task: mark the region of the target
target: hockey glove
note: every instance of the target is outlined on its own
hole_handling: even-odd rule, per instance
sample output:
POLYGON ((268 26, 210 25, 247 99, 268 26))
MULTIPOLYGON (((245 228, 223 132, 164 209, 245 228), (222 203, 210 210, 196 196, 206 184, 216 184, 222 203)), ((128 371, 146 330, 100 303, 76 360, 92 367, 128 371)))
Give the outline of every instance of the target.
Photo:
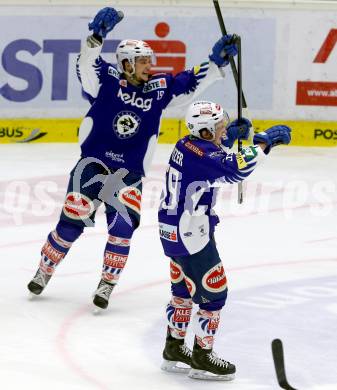
POLYGON ((253 144, 261 143, 265 143, 267 146, 264 151, 265 155, 269 153, 272 147, 282 144, 289 144, 291 140, 291 130, 288 126, 282 125, 275 125, 263 132, 258 133, 254 135, 253 144))
POLYGON ((221 68, 229 64, 229 58, 237 55, 238 53, 237 47, 233 38, 233 35, 224 35, 216 42, 212 50, 212 54, 208 58, 221 68))
POLYGON ((114 8, 109 7, 105 7, 98 12, 95 17, 93 21, 88 24, 90 32, 93 29, 93 33, 105 38, 108 33, 115 27, 115 25, 121 21, 123 17, 123 13, 120 11, 117 12, 114 8))
POLYGON ((240 138, 243 139, 248 139, 249 135, 249 132, 252 125, 250 121, 249 120, 245 118, 240 118, 242 119, 237 119, 233 121, 227 126, 227 130, 226 137, 225 136, 221 144, 231 149, 236 139, 240 138))

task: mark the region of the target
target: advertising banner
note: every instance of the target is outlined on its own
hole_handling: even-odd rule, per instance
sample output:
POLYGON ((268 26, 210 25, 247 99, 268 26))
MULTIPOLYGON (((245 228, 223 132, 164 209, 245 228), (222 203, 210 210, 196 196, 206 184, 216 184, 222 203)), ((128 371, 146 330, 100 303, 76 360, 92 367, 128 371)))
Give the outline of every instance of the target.
MULTIPOLYGON (((297 143, 334 146, 337 126, 337 11, 298 9, 293 9, 244 8, 223 10, 227 31, 241 35, 242 41, 243 65, 243 88, 252 119, 266 123, 270 121, 294 124, 297 143)), ((82 93, 75 69, 76 59, 82 44, 89 34, 88 25, 97 11, 97 7, 17 7, 0 7, 1 34, 0 39, 0 142, 38 142, 56 140, 62 142, 74 138, 80 118, 84 116, 89 106, 82 93), (48 130, 44 127, 48 123, 48 130)), ((108 36, 104 43, 102 55, 105 60, 114 64, 116 47, 123 38, 146 40, 153 48, 157 57, 152 71, 177 73, 206 61, 214 44, 221 35, 214 9, 210 7, 130 7, 123 7, 125 17, 108 36)), ((237 93, 231 70, 227 66, 225 79, 217 82, 198 98, 216 101, 223 105, 233 119, 236 115, 237 93)), ((181 129, 186 106, 165 111, 161 132, 162 142, 171 142, 165 126, 181 129)))
MULTIPOLYGON (((11 117, 25 116, 30 117, 58 117, 81 116, 88 107, 84 98, 81 94, 81 88, 76 76, 75 65, 77 56, 80 51, 81 43, 89 33, 87 25, 92 16, 58 16, 48 15, 44 17, 29 15, 27 16, 0 16, 1 29, 8 33, 0 35, 0 47, 2 60, 0 70, 0 116, 11 117)), ((144 16, 144 11, 138 16, 127 16, 105 40, 102 55, 105 60, 115 64, 115 50, 121 40, 127 38, 137 38, 147 41, 153 48, 156 55, 155 72, 170 72, 175 74, 187 68, 191 68, 207 60, 213 46, 220 36, 219 27, 213 14, 201 16, 144 16)), ((251 75, 245 79, 245 92, 249 97, 251 109, 272 109, 275 47, 275 22, 273 18, 254 18, 242 16, 228 19, 233 31, 239 31, 243 37, 243 50, 245 54, 244 73, 251 75), (264 57, 264 61, 258 63, 255 59, 264 57)), ((236 99, 236 90, 228 67, 228 76, 226 82, 220 82, 210 88, 201 98, 210 98, 226 105, 228 109, 235 109, 236 99)), ((181 111, 170 111, 171 116, 180 115, 181 111)), ((91 9, 90 15, 94 15, 97 9, 91 9)))

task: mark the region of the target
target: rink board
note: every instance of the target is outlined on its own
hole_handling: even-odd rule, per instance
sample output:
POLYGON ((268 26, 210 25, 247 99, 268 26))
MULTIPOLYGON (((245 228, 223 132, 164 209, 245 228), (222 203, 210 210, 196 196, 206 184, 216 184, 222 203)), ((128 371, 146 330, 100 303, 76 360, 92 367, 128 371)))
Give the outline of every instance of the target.
MULTIPOLYGON (((78 133, 81 119, 63 119, 59 118, 51 119, 36 119, 10 119, 0 120, 0 143, 25 143, 32 142, 37 143, 60 142, 77 142, 78 138, 78 133)), ((253 120, 255 131, 262 131, 276 124, 282 123, 292 127, 292 146, 317 146, 332 147, 337 146, 337 122, 277 120, 253 120)), ((181 137, 188 133, 183 120, 175 118, 163 118, 161 124, 159 139, 159 143, 174 143, 181 137)))

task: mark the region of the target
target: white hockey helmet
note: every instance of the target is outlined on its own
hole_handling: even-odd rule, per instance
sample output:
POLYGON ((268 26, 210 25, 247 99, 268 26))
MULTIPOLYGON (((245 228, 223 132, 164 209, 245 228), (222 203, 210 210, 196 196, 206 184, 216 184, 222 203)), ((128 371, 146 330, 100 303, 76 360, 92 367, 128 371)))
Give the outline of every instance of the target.
POLYGON ((145 56, 151 56, 153 63, 154 61, 154 54, 151 48, 146 42, 139 40, 126 39, 121 41, 118 46, 116 50, 116 54, 118 69, 121 73, 125 72, 123 65, 123 60, 128 60, 131 65, 133 68, 132 75, 135 71, 135 61, 136 57, 145 56))
POLYGON ((225 122, 226 127, 230 120, 228 115, 219 104, 213 102, 207 101, 196 101, 190 105, 187 111, 185 118, 185 122, 187 127, 192 135, 196 137, 201 138, 200 132, 203 128, 209 130, 212 134, 214 140, 216 129, 216 125, 221 122, 225 122))

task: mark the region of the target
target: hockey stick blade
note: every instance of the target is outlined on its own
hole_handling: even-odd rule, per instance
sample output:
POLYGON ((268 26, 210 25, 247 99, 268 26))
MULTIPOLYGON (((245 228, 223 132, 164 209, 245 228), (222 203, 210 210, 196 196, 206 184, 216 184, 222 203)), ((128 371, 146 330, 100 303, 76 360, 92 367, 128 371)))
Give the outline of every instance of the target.
POLYGON ((286 376, 284 359, 284 355, 282 341, 279 339, 274 339, 272 342, 272 352, 274 363, 277 379, 280 386, 282 388, 286 390, 296 390, 296 389, 290 386, 287 380, 286 376))

